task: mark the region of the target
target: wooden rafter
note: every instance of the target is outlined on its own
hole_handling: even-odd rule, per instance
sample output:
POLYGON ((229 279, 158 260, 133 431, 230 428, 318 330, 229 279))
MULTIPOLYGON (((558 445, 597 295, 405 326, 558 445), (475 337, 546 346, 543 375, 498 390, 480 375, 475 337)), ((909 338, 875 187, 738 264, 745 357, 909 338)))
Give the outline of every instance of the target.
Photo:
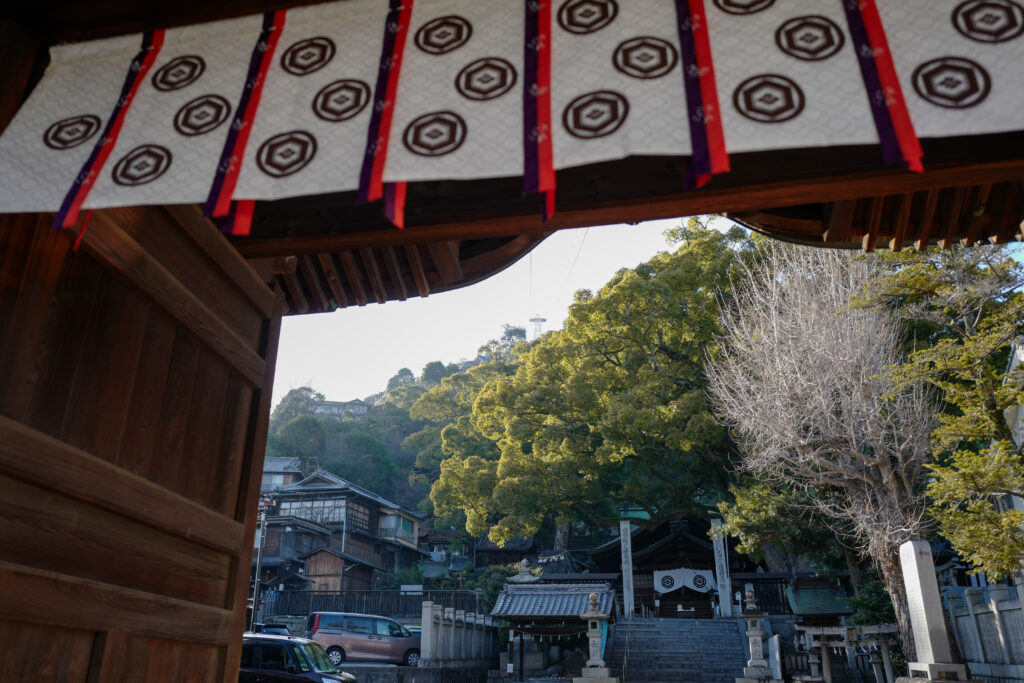
POLYGON ((361 248, 359 252, 366 276, 369 282, 375 298, 378 303, 382 304, 386 302, 388 298, 383 282, 378 264, 373 250, 369 248, 361 248))
POLYGON ((350 251, 342 251, 338 256, 344 271, 357 305, 364 306, 367 304, 367 297, 361 281, 361 274, 359 268, 354 259, 350 251))
POLYGON ((462 279, 462 271, 459 261, 459 251, 457 242, 452 241, 432 242, 428 244, 428 250, 440 277, 442 284, 451 285, 462 279))
POLYGON ((337 306, 343 308, 348 306, 348 298, 339 273, 331 254, 326 253, 318 254, 319 263, 324 273, 329 287, 334 295, 337 306))
POLYGON ((398 300, 403 301, 407 300, 407 291, 399 262, 395 251, 393 247, 387 246, 380 249, 388 273, 389 279, 392 285, 392 290, 398 300))
POLYGON ((409 263, 410 267, 417 290, 421 297, 425 297, 429 295, 430 289, 428 281, 423 265, 419 250, 419 246, 407 244, 402 247, 409 263))
POLYGON ((299 258, 299 271, 305 281, 310 292, 315 301, 319 306, 319 311, 328 312, 333 310, 337 306, 332 306, 321 283, 322 279, 320 275, 316 272, 316 267, 311 256, 303 256, 299 258))
POLYGON ((934 218, 940 192, 937 188, 927 191, 925 198, 921 217, 919 221, 917 238, 915 242, 915 247, 919 250, 924 249, 927 245, 933 226, 934 218))

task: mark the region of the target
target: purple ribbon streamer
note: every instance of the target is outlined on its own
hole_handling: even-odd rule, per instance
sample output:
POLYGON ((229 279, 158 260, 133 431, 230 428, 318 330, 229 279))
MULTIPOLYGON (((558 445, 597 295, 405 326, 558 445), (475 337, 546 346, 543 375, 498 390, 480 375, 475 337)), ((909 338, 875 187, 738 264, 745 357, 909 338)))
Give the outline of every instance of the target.
POLYGON ((232 120, 210 192, 203 211, 203 216, 208 218, 212 216, 223 188, 226 175, 230 167, 231 159, 234 154, 238 136, 251 100, 252 92, 256 84, 269 35, 274 25, 274 12, 264 12, 261 31, 252 52, 245 85, 232 120))
POLYGON ((886 101, 884 90, 881 83, 874 54, 857 0, 844 0, 843 4, 848 26, 858 61, 885 160, 889 164, 906 164, 886 101))
POLYGON ((102 133, 94 146, 90 155, 80 171, 62 202, 61 206, 55 218, 53 229, 60 229, 70 210, 74 200, 92 169, 102 148, 106 143, 115 122, 126 104, 148 51, 152 48, 154 31, 147 31, 143 35, 139 52, 133 58, 119 97, 109 117, 102 133))
POLYGON ((684 87, 687 101, 687 111, 690 130, 692 153, 692 163, 686 174, 685 183, 687 189, 696 189, 696 175, 711 175, 711 165, 708 138, 703 112, 703 98, 700 83, 700 67, 697 58, 692 26, 692 20, 688 0, 675 0, 678 33, 679 37, 684 87))
POLYGON ((389 11, 386 18, 378 75, 373 98, 373 108, 370 121, 365 152, 360 174, 359 187, 357 195, 357 204, 367 203, 381 125, 381 116, 386 103, 387 92, 402 6, 401 0, 389 0, 389 11))

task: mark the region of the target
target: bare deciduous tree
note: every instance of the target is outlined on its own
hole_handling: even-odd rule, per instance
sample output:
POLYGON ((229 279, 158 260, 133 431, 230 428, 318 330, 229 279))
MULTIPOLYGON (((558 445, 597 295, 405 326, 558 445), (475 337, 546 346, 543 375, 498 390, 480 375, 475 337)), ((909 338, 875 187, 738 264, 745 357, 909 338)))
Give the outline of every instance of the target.
POLYGON ((742 467, 756 476, 804 490, 809 504, 875 562, 892 597, 907 655, 914 652, 898 548, 904 541, 923 538, 927 530, 922 475, 935 413, 934 403, 921 384, 895 388, 885 370, 899 360, 899 332, 896 319, 883 309, 854 309, 848 304, 869 276, 869 265, 841 252, 770 244, 764 260, 746 271, 738 283, 735 302, 724 315, 725 332, 721 356, 709 363, 710 386, 717 413, 736 433, 742 445, 742 467))

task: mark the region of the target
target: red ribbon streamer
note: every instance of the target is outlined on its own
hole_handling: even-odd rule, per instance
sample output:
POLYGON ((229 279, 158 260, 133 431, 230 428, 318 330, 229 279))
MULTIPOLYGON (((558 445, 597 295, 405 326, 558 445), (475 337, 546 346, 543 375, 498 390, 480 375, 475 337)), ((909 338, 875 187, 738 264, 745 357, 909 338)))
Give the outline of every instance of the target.
MULTIPOLYGON (((730 171, 730 162, 726 149, 718 96, 711 45, 704 4, 703 0, 689 0, 695 50, 700 71, 699 79, 705 127, 707 132, 708 151, 711 165, 711 175, 730 171)), ((697 179, 698 187, 706 184, 711 178, 706 174, 700 174, 697 179)))
POLYGON ((911 171, 923 172, 923 151, 909 114, 890 51, 887 38, 875 0, 858 0, 861 14, 874 55, 875 62, 884 93, 886 105, 890 115, 904 160, 911 171))
POLYGON ((165 30, 157 30, 152 33, 151 43, 132 81, 128 92, 124 94, 115 109, 116 113, 113 122, 102 138, 91 164, 82 171, 84 175, 66 211, 59 227, 68 228, 73 227, 77 222, 79 212, 115 146, 126 115, 142 82, 155 61, 163 44, 165 35, 165 30))
POLYGON ((263 53, 257 77, 244 113, 232 153, 231 162, 225 173, 221 190, 212 213, 214 217, 225 216, 230 212, 232 198, 240 175, 246 147, 259 104, 264 84, 285 23, 286 11, 280 10, 274 12, 273 28, 267 37, 267 46, 263 53))

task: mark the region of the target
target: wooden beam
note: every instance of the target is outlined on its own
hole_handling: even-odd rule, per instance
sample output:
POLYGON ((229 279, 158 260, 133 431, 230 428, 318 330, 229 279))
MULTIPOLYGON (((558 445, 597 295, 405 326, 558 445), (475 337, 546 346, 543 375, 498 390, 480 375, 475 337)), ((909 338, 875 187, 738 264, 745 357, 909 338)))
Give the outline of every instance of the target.
MULTIPOLYGON (((272 390, 280 337, 282 309, 285 300, 281 293, 276 293, 275 306, 264 327, 261 346, 268 369, 264 384, 253 392, 247 423, 248 427, 242 468, 240 475, 235 518, 244 524, 246 539, 254 539, 257 521, 257 505, 263 470, 272 401, 272 390)), ((242 645, 242 635, 246 627, 246 609, 252 565, 253 543, 247 543, 234 562, 233 580, 227 591, 224 607, 231 613, 230 642, 221 662, 223 666, 218 681, 231 681, 239 668, 242 645)))
POLYGON ((210 220, 202 216, 202 209, 197 205, 168 205, 163 207, 208 258, 209 262, 217 268, 239 292, 243 294, 263 316, 269 315, 273 305, 274 296, 269 287, 260 285, 252 276, 254 269, 232 246, 210 220))
POLYGON ((420 255, 419 246, 415 244, 406 244, 403 248, 408 260, 413 277, 420 297, 427 297, 430 292, 430 288, 420 255))
POLYGON ((379 268, 374 254, 371 248, 366 247, 359 250, 360 257, 368 280, 376 300, 380 304, 386 303, 387 299, 387 293, 384 287, 379 268))
POLYGON ((869 252, 874 250, 877 243, 878 237, 885 200, 884 196, 871 197, 863 238, 862 236, 862 248, 869 252))
POLYGON ((401 268, 394 248, 390 246, 380 247, 380 249, 390 280, 393 286, 392 289, 399 301, 404 301, 407 299, 407 292, 401 268))
POLYGON ((329 253, 322 253, 317 255, 318 259, 327 279, 328 285, 334 295, 337 306, 343 308, 348 306, 349 301, 333 258, 329 253))
POLYGON ((306 255, 298 257, 299 261, 299 270, 308 287, 312 294, 315 303, 319 305, 319 310, 323 312, 332 312, 336 307, 332 305, 321 284, 321 279, 320 274, 316 272, 316 267, 311 256, 306 255))
POLYGON ((1002 204, 996 214, 997 220, 994 232, 989 239, 994 243, 1004 243, 1014 238, 1021 214, 1018 205, 1021 193, 1021 183, 1010 183, 1006 186, 1002 204))
POLYGON ((342 251, 338 255, 344 270, 357 304, 360 306, 366 306, 368 299, 361 281, 361 272, 351 252, 349 251, 342 251))
POLYGON ((457 283, 463 278, 459 257, 459 250, 458 243, 454 241, 446 241, 442 242, 431 242, 427 246, 442 283, 446 285, 452 285, 457 283))
POLYGON ((985 216, 988 200, 992 187, 992 183, 987 183, 979 186, 975 195, 968 225, 967 233, 962 242, 964 245, 969 247, 974 245, 977 239, 978 232, 981 225, 981 219, 985 216))
POLYGON ((952 246, 956 229, 960 221, 960 216, 963 206, 966 194, 966 188, 962 187, 956 187, 953 191, 949 208, 945 216, 943 227, 941 244, 943 248, 949 248, 952 246))
POLYGON ((113 623, 137 636, 222 645, 230 645, 232 639, 231 624, 233 614, 231 610, 158 595, 92 580, 79 578, 0 560, 0 619, 104 632, 113 623))
POLYGON ((286 290, 298 313, 303 314, 309 311, 309 303, 305 296, 297 276, 295 272, 290 272, 279 276, 286 290))
POLYGON ((281 256, 273 258, 273 275, 280 275, 297 272, 298 260, 296 256, 291 255, 289 256, 281 256))
POLYGON ((823 237, 824 243, 845 243, 849 241, 851 228, 857 201, 853 200, 843 200, 831 203, 831 211, 826 221, 826 227, 823 237))
POLYGON ((918 226, 918 235, 915 244, 916 249, 922 250, 927 247, 929 238, 933 227, 935 212, 941 189, 932 189, 927 192, 918 226))
POLYGON ((82 242, 84 248, 108 268, 124 277, 155 301, 235 369, 254 386, 261 386, 267 368, 262 359, 224 322, 200 301, 157 260, 117 226, 106 212, 96 212, 82 242))
POLYGON ((234 520, 106 461, 6 417, 0 415, 0 463, 5 475, 38 485, 44 481, 47 488, 115 513, 120 514, 176 536, 226 553, 237 554, 247 545, 242 525, 234 520))
POLYGON ((889 247, 893 251, 900 251, 904 244, 908 230, 910 214, 913 201, 913 194, 909 193, 904 193, 897 197, 896 215, 895 215, 889 247))
POLYGON ((535 213, 500 216, 476 216, 459 222, 418 225, 410 222, 405 229, 360 229, 334 234, 320 233, 303 237, 267 238, 236 238, 232 241, 241 254, 247 258, 351 249, 369 246, 397 245, 547 232, 568 228, 608 225, 703 214, 758 210, 803 204, 864 198, 882 194, 924 191, 938 187, 962 186, 1020 178, 1024 171, 1024 158, 979 164, 951 164, 916 174, 894 169, 753 185, 742 188, 731 187, 718 189, 707 187, 696 192, 657 197, 646 197, 603 204, 596 202, 585 208, 562 208, 545 224, 535 213))

